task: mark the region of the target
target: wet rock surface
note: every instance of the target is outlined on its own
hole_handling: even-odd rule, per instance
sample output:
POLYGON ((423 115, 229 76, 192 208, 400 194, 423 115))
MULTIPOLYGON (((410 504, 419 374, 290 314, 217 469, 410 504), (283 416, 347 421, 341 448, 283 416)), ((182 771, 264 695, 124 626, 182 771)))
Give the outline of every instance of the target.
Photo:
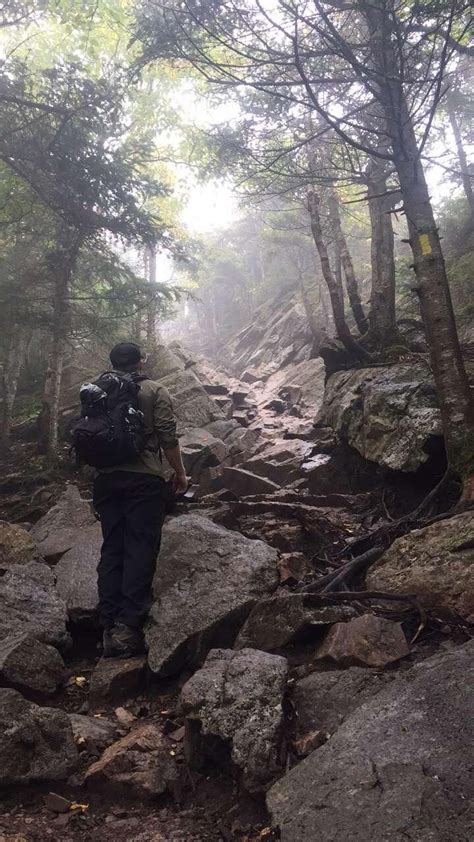
POLYGON ((238 652, 218 649, 210 652, 203 667, 184 686, 181 695, 181 708, 186 717, 188 760, 192 766, 200 766, 206 754, 206 737, 216 737, 230 744, 232 761, 242 772, 242 779, 245 786, 252 791, 261 789, 281 768, 285 757, 283 739, 283 712, 282 703, 286 685, 287 671, 287 659, 251 649, 244 649, 238 652))
POLYGON ((396 540, 369 572, 366 587, 401 594, 414 593, 425 607, 441 614, 458 614, 470 622, 474 622, 474 513, 470 511, 444 519, 423 529, 417 529, 396 540))
POLYGON ((208 651, 219 641, 232 645, 239 628, 258 599, 271 593, 277 586, 276 551, 262 542, 249 540, 238 533, 220 527, 198 514, 188 514, 173 519, 164 527, 161 553, 154 581, 155 601, 151 609, 146 629, 146 640, 149 648, 148 661, 150 667, 155 673, 172 674, 185 667, 202 663, 208 651))
POLYGON ((473 672, 473 642, 449 652, 432 657, 406 674, 400 675, 385 689, 350 715, 326 744, 315 751, 273 786, 268 795, 267 802, 274 821, 280 828, 282 842, 305 842, 309 839, 328 840, 356 839, 402 840, 408 836, 414 839, 460 840, 469 838, 471 831, 470 803, 474 794, 471 783, 473 702, 469 687, 473 672))
POLYGON ((65 780, 75 769, 78 759, 71 726, 69 719, 64 712, 50 708, 40 706, 25 700, 15 689, 0 689, 0 786, 23 783, 59 780, 65 780))

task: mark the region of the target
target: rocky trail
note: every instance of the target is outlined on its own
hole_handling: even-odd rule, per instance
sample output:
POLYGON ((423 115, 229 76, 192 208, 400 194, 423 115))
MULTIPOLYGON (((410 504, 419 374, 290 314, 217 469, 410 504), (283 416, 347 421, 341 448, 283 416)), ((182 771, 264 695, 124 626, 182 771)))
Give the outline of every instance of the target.
MULTIPOLYGON (((441 517, 451 493, 425 511, 419 523, 399 526, 400 519, 416 507, 444 473, 445 465, 436 395, 424 360, 326 374, 322 359, 311 357, 312 341, 302 305, 287 300, 265 306, 234 340, 219 368, 174 343, 160 351, 154 370, 173 396, 186 469, 193 481, 193 493, 167 518, 154 586, 155 599, 146 628, 148 658, 101 660, 95 575, 101 532, 90 506, 89 478, 59 466, 45 473, 31 462, 28 427, 21 428, 13 456, 3 464, 0 536, 0 840, 129 840, 133 842, 219 842, 366 840, 461 842, 472 838, 472 659, 474 516, 472 510, 441 517)), ((66 431, 73 411, 65 410, 62 424, 66 431)))

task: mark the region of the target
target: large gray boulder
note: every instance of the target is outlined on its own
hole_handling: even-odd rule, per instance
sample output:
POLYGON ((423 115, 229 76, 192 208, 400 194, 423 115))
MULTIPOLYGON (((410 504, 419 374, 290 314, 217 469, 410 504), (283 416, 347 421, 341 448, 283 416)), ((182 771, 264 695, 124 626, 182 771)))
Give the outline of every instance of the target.
POLYGON ((70 645, 70 637, 66 629, 67 611, 65 602, 56 591, 54 572, 45 564, 33 561, 26 564, 12 566, 0 580, 0 641, 11 635, 28 634, 45 643, 64 649, 70 645))
POLYGON ((322 424, 331 426, 341 438, 357 450, 364 458, 388 468, 407 472, 414 471, 428 459, 425 447, 430 436, 442 436, 441 418, 433 381, 426 363, 410 363, 339 372, 332 375, 327 381, 324 400, 318 420, 322 424))
POLYGON ((177 429, 179 434, 183 433, 192 428, 203 427, 214 421, 224 419, 225 415, 207 393, 197 377, 192 371, 188 370, 176 370, 160 379, 160 383, 167 388, 172 398, 174 411, 177 422, 177 429))
POLYGON ((428 609, 444 614, 457 613, 470 622, 474 622, 474 512, 467 511, 453 517, 434 523, 427 527, 415 530, 397 539, 368 572, 367 585, 369 589, 404 594, 416 594, 421 603, 428 609))
POLYGON ((97 566, 99 561, 102 542, 102 536, 100 524, 96 522, 77 531, 74 543, 71 547, 62 557, 54 568, 57 581, 57 591, 61 598, 65 601, 70 619, 74 622, 86 622, 97 619, 98 605, 97 576, 97 566))
POLYGON ((472 837, 472 805, 474 797, 472 752, 474 709, 472 690, 474 641, 459 648, 433 657, 399 676, 385 689, 350 715, 326 744, 315 751, 272 787, 266 800, 274 822, 280 829, 282 842, 330 842, 346 840, 388 842, 403 842, 408 839, 430 842, 465 842, 472 837))
POLYGON ((183 687, 180 700, 181 707, 186 717, 186 748, 187 758, 192 767, 199 767, 206 755, 206 737, 217 737, 231 745, 231 759, 243 774, 243 782, 248 790, 260 790, 280 769, 284 761, 283 728, 283 710, 282 703, 286 685, 288 666, 285 658, 251 649, 244 649, 238 652, 217 649, 210 652, 204 665, 183 687))
POLYGON ((43 708, 26 700, 14 689, 0 689, 0 786, 45 781, 57 781, 67 779, 77 765, 78 756, 69 717, 62 711, 50 708, 43 708))
POLYGON ((11 635, 0 642, 0 684, 9 686, 19 690, 27 695, 32 694, 49 695, 54 693, 59 685, 65 680, 66 674, 65 666, 62 657, 55 648, 39 641, 27 634, 21 635, 11 635))
POLYGON ((95 518, 90 505, 81 498, 78 487, 70 483, 57 503, 32 527, 31 536, 37 544, 40 555, 46 559, 54 559, 59 557, 77 543, 83 529, 89 527, 95 523, 95 518))
POLYGON ((217 644, 231 646, 239 629, 253 606, 261 597, 269 595, 278 585, 277 552, 261 541, 253 541, 236 532, 228 530, 197 514, 188 514, 170 520, 164 527, 162 543, 154 583, 155 602, 152 607, 146 629, 146 638, 149 649, 149 665, 153 671, 164 675, 176 672, 185 665, 195 665, 202 662, 210 649, 217 644))

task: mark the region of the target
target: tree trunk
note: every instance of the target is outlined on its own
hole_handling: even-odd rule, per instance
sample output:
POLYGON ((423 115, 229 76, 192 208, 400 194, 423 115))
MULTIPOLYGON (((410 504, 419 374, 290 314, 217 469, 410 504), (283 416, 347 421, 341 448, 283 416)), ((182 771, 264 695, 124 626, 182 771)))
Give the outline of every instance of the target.
POLYGON ((458 159, 459 161, 463 185, 470 209, 471 219, 471 223, 474 227, 474 194, 466 156, 462 140, 461 131, 453 105, 452 101, 448 98, 447 104, 448 110, 448 114, 456 145, 458 159))
POLYGON ((54 280, 52 338, 42 401, 42 408, 38 419, 37 436, 38 453, 45 453, 53 457, 56 455, 58 442, 58 421, 62 375, 64 362, 71 325, 70 292, 70 281, 76 265, 80 244, 77 232, 62 226, 59 232, 57 249, 49 255, 49 267, 54 280))
POLYGON ((157 311, 156 300, 155 295, 156 291, 153 287, 156 282, 156 252, 154 248, 147 248, 147 254, 148 280, 152 286, 152 295, 147 309, 146 328, 146 336, 147 350, 151 352, 155 350, 158 340, 156 325, 157 311))
POLYGON ((392 197, 387 195, 387 183, 383 168, 373 161, 367 170, 367 178, 371 232, 371 258, 372 280, 368 340, 369 346, 381 349, 395 343, 397 338, 395 291, 394 238, 390 211, 392 204, 392 197))
POLYGON ((338 198, 334 190, 329 192, 328 204, 330 221, 337 246, 337 250, 342 266, 344 273, 349 301, 354 318, 358 329, 362 336, 368 330, 368 322, 363 309, 361 301, 356 277, 352 260, 345 236, 342 227, 340 218, 338 198))
POLYGON ((298 273, 301 295, 309 326, 316 345, 320 344, 321 338, 321 295, 319 286, 315 280, 311 280, 308 284, 305 280, 304 275, 298 260, 298 273))
POLYGON ((323 276, 328 287, 335 324, 337 337, 341 340, 345 347, 356 354, 358 358, 365 358, 367 355, 359 345, 351 334, 345 319, 342 285, 338 284, 331 268, 327 248, 323 237, 319 210, 320 198, 314 191, 310 191, 307 195, 312 235, 319 254, 323 276))
POLYGON ((4 368, 2 380, 3 382, 3 402, 0 435, 1 442, 4 447, 8 447, 9 443, 14 407, 17 391, 19 378, 29 338, 27 330, 19 326, 15 326, 15 332, 10 338, 4 368))
POLYGON ((445 441, 450 466, 463 480, 463 499, 474 499, 474 405, 461 352, 441 245, 423 169, 420 160, 420 152, 402 84, 391 32, 392 21, 382 0, 373 0, 363 6, 371 41, 371 49, 376 69, 380 75, 380 96, 392 142, 393 158, 398 174, 414 260, 416 283, 442 418, 445 441))

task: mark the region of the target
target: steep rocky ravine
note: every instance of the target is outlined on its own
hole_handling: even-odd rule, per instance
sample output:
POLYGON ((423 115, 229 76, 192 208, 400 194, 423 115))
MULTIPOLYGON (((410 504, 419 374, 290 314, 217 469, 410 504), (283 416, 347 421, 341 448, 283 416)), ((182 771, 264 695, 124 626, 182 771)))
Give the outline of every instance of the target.
MULTIPOLYGON (((472 657, 474 513, 467 511, 440 518, 451 493, 410 530, 398 520, 418 505, 444 472, 445 463, 436 396, 425 357, 326 375, 322 359, 314 358, 304 310, 293 300, 267 305, 230 345, 219 367, 173 342, 154 359, 154 373, 172 392, 186 467, 194 490, 167 518, 154 586, 155 599, 146 628, 148 658, 100 660, 95 572, 100 546, 100 529, 90 507, 89 477, 56 467, 47 477, 6 462, 2 479, 5 521, 0 523, 0 768, 3 810, 0 816, 0 840, 121 840, 165 842, 361 840, 466 840, 470 837, 469 740, 472 657)), ((28 454, 28 433, 22 429, 24 461, 28 454)))

